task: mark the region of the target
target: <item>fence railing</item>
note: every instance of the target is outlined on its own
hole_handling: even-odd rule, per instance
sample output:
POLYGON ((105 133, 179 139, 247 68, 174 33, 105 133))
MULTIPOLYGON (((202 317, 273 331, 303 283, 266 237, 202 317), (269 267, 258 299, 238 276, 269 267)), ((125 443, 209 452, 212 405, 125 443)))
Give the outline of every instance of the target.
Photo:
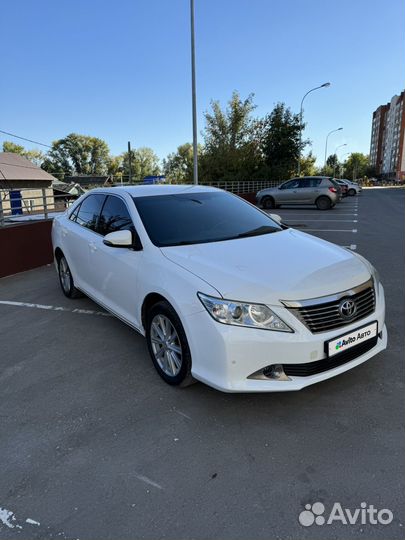
POLYGON ((28 219, 47 219, 52 218, 54 214, 65 211, 74 200, 70 194, 54 194, 52 188, 28 189, 6 189, 2 188, 0 191, 0 226, 3 226, 10 222, 15 222, 24 221, 28 219))
MULTIPOLYGON (((31 188, 27 189, 9 188, 0 188, 0 227, 8 224, 33 219, 48 219, 53 217, 56 213, 65 211, 73 202, 76 197, 69 193, 55 194, 53 188, 38 188, 40 189, 31 188)), ((228 181, 204 182, 203 185, 217 187, 233 193, 240 194, 254 193, 262 189, 275 186, 277 183, 267 180, 250 180, 245 181, 228 181)), ((131 185, 139 185, 143 182, 131 182, 131 185)), ((114 185, 120 185, 119 181, 114 185)), ((126 183, 123 185, 130 185, 126 183)))

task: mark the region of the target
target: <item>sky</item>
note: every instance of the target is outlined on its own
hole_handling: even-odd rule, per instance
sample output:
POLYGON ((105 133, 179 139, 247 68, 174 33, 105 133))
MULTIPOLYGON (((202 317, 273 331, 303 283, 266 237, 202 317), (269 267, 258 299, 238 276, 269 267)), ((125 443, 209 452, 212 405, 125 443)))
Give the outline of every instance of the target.
MULTIPOLYGON (((105 139, 114 155, 125 151, 129 139, 133 147, 150 146, 162 159, 180 144, 192 140, 189 0, 21 0, 3 3, 1 12, 2 58, 2 81, 0 87, 0 129, 47 144, 72 132, 87 134, 105 139)), ((345 152, 369 152, 372 111, 405 88, 405 2, 399 0, 195 0, 198 131, 201 142, 205 111, 209 109, 211 100, 219 100, 224 107, 235 89, 244 98, 253 93, 258 117, 269 113, 277 102, 284 102, 298 113, 302 97, 308 90, 328 81, 332 86, 311 93, 304 102, 305 137, 310 139, 319 164, 323 164, 326 133, 339 127, 345 128, 329 138, 329 153, 333 153, 337 146, 347 144, 338 150, 339 157, 344 157, 345 152)), ((0 145, 5 140, 18 140, 0 134, 0 145)), ((36 145, 23 143, 29 149, 36 145)))

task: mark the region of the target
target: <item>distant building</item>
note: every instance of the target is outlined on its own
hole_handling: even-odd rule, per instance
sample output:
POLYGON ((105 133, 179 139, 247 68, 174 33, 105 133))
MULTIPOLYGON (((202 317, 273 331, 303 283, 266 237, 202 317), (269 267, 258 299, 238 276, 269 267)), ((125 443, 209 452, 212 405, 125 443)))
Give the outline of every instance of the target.
POLYGON ((4 152, 0 152, 0 193, 1 201, 0 210, 6 215, 10 214, 17 215, 25 213, 40 213, 44 211, 44 197, 49 210, 54 209, 54 202, 53 191, 51 187, 52 183, 56 178, 31 162, 26 158, 15 153, 4 152))
POLYGON ((377 176, 398 181, 405 181, 405 118, 404 97, 405 91, 398 95, 393 96, 390 102, 385 105, 379 106, 373 114, 371 138, 370 151, 370 164, 375 167, 377 176))

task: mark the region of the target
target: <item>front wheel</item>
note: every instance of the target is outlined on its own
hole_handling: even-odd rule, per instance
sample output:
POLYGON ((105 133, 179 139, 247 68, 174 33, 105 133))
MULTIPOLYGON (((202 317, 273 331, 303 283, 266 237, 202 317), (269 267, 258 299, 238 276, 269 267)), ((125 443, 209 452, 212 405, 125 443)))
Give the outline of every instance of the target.
POLYGON ((191 355, 186 335, 181 322, 176 312, 168 302, 162 301, 154 305, 150 310, 147 316, 146 333, 147 345, 154 365, 159 374, 168 384, 185 387, 195 382, 191 374, 191 355))
POLYGON ((61 255, 58 259, 58 272, 60 284, 63 292, 66 297, 73 299, 82 297, 83 293, 75 287, 72 275, 68 264, 66 259, 64 255, 61 255))
POLYGON ((351 196, 355 196, 356 194, 356 190, 352 188, 350 190, 349 188, 348 195, 351 196))
POLYGON ((316 205, 319 210, 327 210, 331 208, 332 206, 331 200, 326 196, 320 196, 316 201, 316 205))

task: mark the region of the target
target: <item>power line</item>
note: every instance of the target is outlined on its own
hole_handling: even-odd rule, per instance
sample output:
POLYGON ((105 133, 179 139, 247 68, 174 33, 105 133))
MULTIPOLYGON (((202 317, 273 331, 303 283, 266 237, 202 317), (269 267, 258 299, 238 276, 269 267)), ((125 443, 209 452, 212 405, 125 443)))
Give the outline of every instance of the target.
POLYGON ((0 133, 22 140, 45 147, 50 148, 52 148, 52 146, 36 141, 30 139, 11 133, 1 130, 0 129, 0 133))

